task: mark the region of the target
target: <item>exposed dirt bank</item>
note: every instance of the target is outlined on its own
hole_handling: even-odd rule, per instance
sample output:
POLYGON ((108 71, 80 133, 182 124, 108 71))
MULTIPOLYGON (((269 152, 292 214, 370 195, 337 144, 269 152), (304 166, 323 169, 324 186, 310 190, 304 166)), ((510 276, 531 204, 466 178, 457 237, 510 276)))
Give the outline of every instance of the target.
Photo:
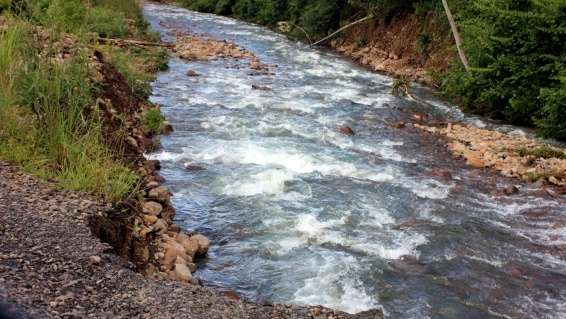
MULTIPOLYGON (((393 76, 404 76, 412 80, 431 86, 435 86, 432 74, 446 72, 456 57, 452 38, 437 39, 431 38, 423 44, 422 35, 437 34, 438 26, 433 25, 435 19, 423 18, 413 14, 397 17, 388 23, 378 19, 371 22, 358 25, 347 31, 338 38, 330 42, 330 46, 342 54, 361 64, 369 67, 374 71, 387 73, 393 76)), ((566 150, 545 145, 539 141, 520 135, 510 135, 494 131, 456 123, 446 124, 441 127, 426 126, 426 120, 417 119, 425 125, 414 125, 421 130, 437 134, 447 137, 447 145, 454 156, 464 158, 469 166, 481 168, 491 168, 506 176, 518 178, 530 182, 541 182, 558 186, 560 191, 566 184, 566 150)))
POLYGON ((455 57, 455 52, 450 38, 442 39, 435 39, 428 30, 434 30, 438 28, 434 25, 430 25, 436 20, 425 18, 419 18, 416 14, 399 16, 387 23, 377 18, 370 22, 357 25, 346 31, 338 38, 331 41, 330 46, 339 52, 361 64, 370 67, 373 71, 383 72, 396 76, 406 76, 412 80, 430 85, 435 84, 431 73, 438 73, 446 71, 455 57), (423 34, 429 35, 426 41, 422 39, 423 34))
POLYGON ((91 233, 86 223, 91 216, 112 211, 110 206, 86 195, 58 189, 56 184, 39 180, 21 172, 6 163, 0 162, 0 263, 0 303, 10 303, 26 314, 22 318, 80 318, 84 317, 103 318, 326 318, 382 318, 379 311, 352 316, 318 307, 302 307, 278 305, 259 305, 240 300, 232 295, 215 292, 200 286, 165 280, 156 281, 146 278, 134 270, 135 266, 112 253, 111 247, 103 243, 91 233))

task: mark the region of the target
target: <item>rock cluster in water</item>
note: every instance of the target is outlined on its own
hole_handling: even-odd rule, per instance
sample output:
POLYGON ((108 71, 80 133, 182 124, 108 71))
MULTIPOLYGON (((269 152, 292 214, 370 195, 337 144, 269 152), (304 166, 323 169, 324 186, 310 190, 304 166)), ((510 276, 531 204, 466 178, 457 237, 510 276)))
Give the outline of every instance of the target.
MULTIPOLYGON (((205 60, 203 61, 225 58, 244 60, 249 60, 249 67, 252 71, 252 75, 264 75, 274 73, 270 70, 277 66, 262 63, 253 53, 234 44, 225 40, 217 40, 206 37, 194 35, 179 34, 175 46, 174 50, 180 58, 188 60, 205 60)), ((193 72, 189 71, 188 76, 197 76, 193 72)))
POLYGON ((413 126, 424 131, 445 136, 449 139, 448 148, 454 155, 464 158, 470 166, 480 168, 489 167, 497 170, 506 176, 519 178, 526 181, 544 181, 562 187, 566 186, 566 154, 563 149, 543 144, 537 141, 521 135, 512 135, 462 124, 448 124, 443 127, 436 127, 417 124, 413 124, 413 126), (543 151, 551 155, 546 156, 543 151))

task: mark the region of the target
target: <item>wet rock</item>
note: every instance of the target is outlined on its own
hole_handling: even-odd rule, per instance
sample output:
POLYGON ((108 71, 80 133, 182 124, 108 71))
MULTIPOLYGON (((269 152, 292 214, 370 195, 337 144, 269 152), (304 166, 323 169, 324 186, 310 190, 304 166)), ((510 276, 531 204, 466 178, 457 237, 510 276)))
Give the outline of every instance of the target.
POLYGON ((194 273, 197 271, 197 267, 196 264, 195 264, 191 262, 186 262, 185 264, 193 274, 194 273))
POLYGON ((172 125, 168 121, 164 121, 162 127, 161 134, 169 134, 173 132, 174 130, 172 125))
POLYGON ((345 126, 339 128, 339 133, 346 135, 347 135, 351 136, 355 134, 351 127, 345 126))
POLYGON ((167 202, 170 198, 170 194, 168 189, 164 186, 161 186, 154 188, 149 191, 148 196, 150 198, 159 200, 163 202, 167 202))
POLYGON ((200 75, 200 74, 193 70, 188 70, 186 73, 187 76, 192 77, 199 77, 200 75))
POLYGON ((422 122, 427 120, 428 119, 427 115, 422 114, 418 113, 416 113, 412 115, 412 118, 417 121, 422 122))
POLYGON ((402 129, 406 127, 406 126, 405 122, 400 121, 398 122, 393 123, 392 127, 399 129, 402 129))
POLYGON ((506 269, 506 274, 511 277, 516 278, 521 277, 522 273, 521 272, 518 268, 512 268, 507 270, 506 269))
POLYGON ((262 69, 261 63, 257 59, 253 59, 250 63, 250 68, 253 70, 258 70, 262 69))
POLYGON ((506 195, 511 195, 515 194, 519 192, 519 190, 516 186, 512 185, 511 185, 509 186, 508 186, 503 189, 503 193, 506 195))
POLYGON ((202 171, 207 169, 203 166, 196 164, 186 164, 185 167, 186 170, 193 171, 202 171))
POLYGON ((145 165, 149 170, 153 172, 153 171, 157 171, 161 169, 161 165, 159 161, 160 160, 148 160, 145 165))
POLYGON ((174 268, 174 272, 176 279, 185 282, 190 282, 192 278, 192 275, 190 270, 186 265, 180 264, 176 264, 174 268))
POLYGON ((190 237, 184 234, 179 234, 176 239, 184 248, 186 252, 187 256, 191 257, 193 260, 195 256, 199 250, 199 243, 197 239, 195 238, 190 237))
POLYGON ((198 242, 198 246, 197 255, 206 255, 206 254, 208 251, 210 243, 210 240, 206 237, 202 235, 198 234, 191 236, 192 241, 193 240, 195 240, 198 242))
POLYGON ((265 86, 255 85, 257 84, 252 84, 252 89, 259 90, 267 91, 271 91, 271 88, 265 86))
POLYGON ((444 180, 450 180, 452 179, 452 175, 450 171, 444 169, 436 168, 437 169, 433 169, 432 174, 433 176, 438 177, 444 180))
POLYGON ((158 216, 163 210, 163 206, 160 204, 156 202, 152 201, 150 201, 142 203, 142 212, 147 215, 158 216))

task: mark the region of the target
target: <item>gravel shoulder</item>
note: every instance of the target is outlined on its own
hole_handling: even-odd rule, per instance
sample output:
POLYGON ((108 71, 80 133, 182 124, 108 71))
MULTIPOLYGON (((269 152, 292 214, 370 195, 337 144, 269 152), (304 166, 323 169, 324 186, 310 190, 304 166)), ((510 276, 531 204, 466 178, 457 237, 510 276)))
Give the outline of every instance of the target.
POLYGON ((354 316, 318 307, 304 307, 280 305, 260 305, 241 300, 234 296, 198 286, 173 281, 148 279, 133 270, 134 265, 112 253, 112 248, 92 235, 87 223, 89 216, 108 209, 108 205, 86 195, 58 189, 55 184, 39 180, 19 171, 11 165, 0 162, 0 264, 0 304, 6 305, 4 311, 18 309, 18 317, 12 313, 12 318, 116 318, 382 318, 381 312, 376 310, 354 316))

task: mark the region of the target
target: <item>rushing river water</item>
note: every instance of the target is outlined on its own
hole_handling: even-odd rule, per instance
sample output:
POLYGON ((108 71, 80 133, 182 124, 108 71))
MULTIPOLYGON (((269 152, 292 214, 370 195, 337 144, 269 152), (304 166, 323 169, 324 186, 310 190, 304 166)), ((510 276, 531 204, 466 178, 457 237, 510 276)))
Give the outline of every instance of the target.
POLYGON ((192 62, 171 58, 169 71, 162 73, 154 83, 152 100, 159 105, 176 130, 172 135, 162 138, 163 150, 150 156, 162 160, 162 173, 173 191, 178 223, 210 237, 213 243, 207 260, 201 263, 198 275, 205 285, 233 290, 253 300, 305 304, 320 304, 353 313, 380 307, 391 318, 564 318, 566 311, 566 225, 556 221, 566 220, 565 199, 555 199, 530 186, 520 185, 520 194, 507 196, 492 192, 517 182, 489 172, 468 168, 453 159, 436 138, 413 130, 392 128, 389 123, 410 119, 412 112, 428 113, 436 117, 478 122, 434 99, 424 88, 416 92, 427 104, 411 101, 390 95, 391 78, 365 70, 331 52, 316 51, 266 29, 227 18, 193 12, 169 5, 145 4, 145 16, 165 40, 174 41, 171 30, 188 31, 234 42, 254 52, 264 63, 279 65, 273 75, 251 75, 248 61, 223 60, 192 62), (339 126, 350 125, 356 134, 350 137, 338 133, 339 126), (186 77, 188 69, 201 73, 200 77, 186 77), (251 89, 253 84, 272 88, 268 90, 251 89), (439 168, 451 173, 437 174, 439 168))

